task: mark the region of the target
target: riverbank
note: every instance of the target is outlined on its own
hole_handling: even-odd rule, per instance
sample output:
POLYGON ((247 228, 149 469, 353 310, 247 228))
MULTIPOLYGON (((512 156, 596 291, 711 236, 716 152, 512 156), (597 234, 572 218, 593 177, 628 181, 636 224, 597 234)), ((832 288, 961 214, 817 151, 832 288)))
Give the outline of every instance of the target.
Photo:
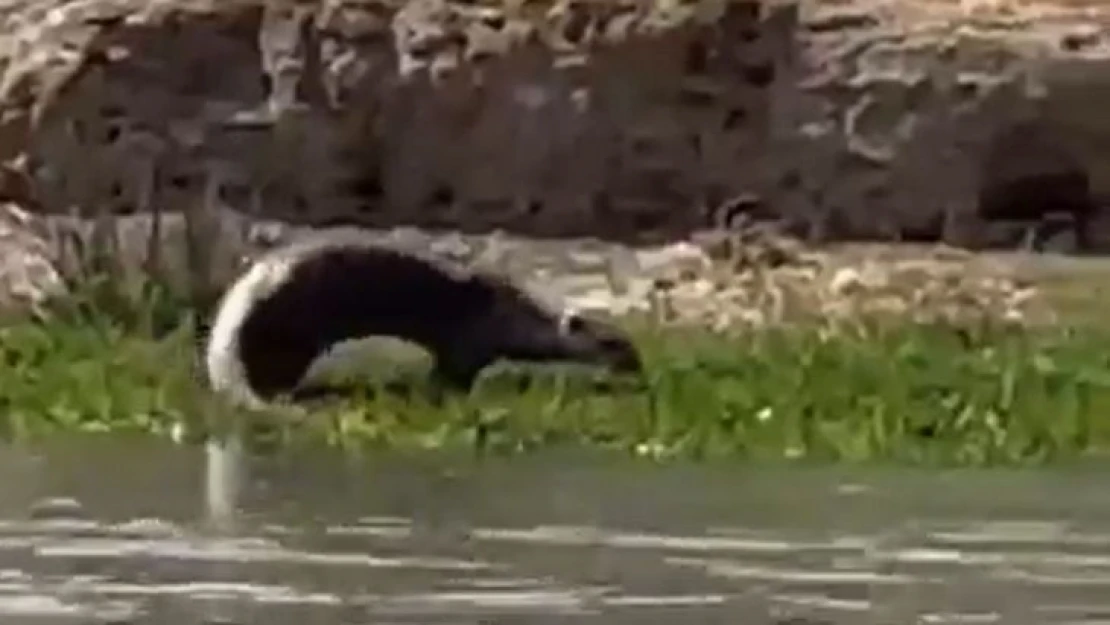
MULTIPOLYGON (((1107 13, 1090 2, 729 2, 657 3, 337 2, 306 3, 57 0, 13 3, 0 12, 0 40, 12 57, 0 73, 0 310, 32 308, 88 280, 93 259, 108 258, 110 283, 148 271, 203 301, 219 292, 246 258, 286 227, 317 231, 339 224, 393 233, 415 246, 494 266, 589 311, 629 316, 652 360, 649 387, 605 395, 585 391, 583 379, 556 377, 521 395, 501 376, 475 397, 440 410, 386 398, 321 409, 294 428, 293 440, 320 438, 353 448, 450 446, 502 450, 577 443, 649 456, 851 459, 966 463, 1055 459, 1096 449, 1104 297, 1094 288, 1103 278, 1082 273, 1047 300, 1034 284, 1041 264, 939 248, 817 249, 740 244, 662 244, 750 218, 810 243, 850 240, 943 241, 969 249, 1018 246, 1028 209, 1005 199, 1032 180, 1080 181, 1041 184, 1046 208, 1082 205, 1110 188, 1106 117, 1098 105, 1110 51, 1107 13)), ((197 383, 184 307, 156 299, 117 304, 68 293, 82 309, 3 329, 7 366, 0 389, 9 436, 34 437, 58 430, 177 432, 180 424, 213 412, 197 383)), ((1087 234, 1094 249, 1110 249, 1110 221, 1094 215, 1087 234)), ((1074 250, 1080 239, 1065 232, 1038 242, 1047 250, 1074 250)))
MULTIPOLYGON (((750 287, 744 292, 774 315, 734 314, 735 324, 684 323, 685 316, 658 311, 628 314, 626 322, 644 351, 649 370, 643 383, 572 369, 544 368, 527 378, 511 367, 491 371, 471 397, 454 397, 437 409, 421 398, 419 387, 427 363, 405 351, 358 366, 367 396, 310 408, 276 408, 256 444, 326 443, 351 450, 448 448, 512 454, 559 446, 585 446, 658 459, 710 459, 879 462, 957 465, 1034 464, 1096 454, 1110 445, 1110 424, 1103 419, 1110 402, 1110 326, 1101 321, 1105 262, 1043 257, 1025 289, 1037 295, 1007 298, 1037 303, 1038 315, 1009 306, 990 309, 987 290, 936 295, 944 290, 929 281, 914 290, 900 277, 901 296, 885 284, 868 291, 866 271, 843 267, 832 273, 843 305, 814 309, 811 300, 799 300, 809 315, 790 314, 790 306, 750 287), (382 381, 409 381, 417 391, 412 398, 370 388, 382 381)), ((183 430, 197 434, 215 413, 215 402, 197 382, 190 325, 168 329, 185 316, 178 304, 153 296, 123 307, 85 297, 84 306, 53 310, 34 323, 14 324, 0 330, 7 366, 0 381, 4 436, 26 440, 68 430, 177 436, 183 430)), ((779 300, 798 299, 781 287, 779 300)), ((762 284, 777 283, 768 271, 762 284)), ((996 285, 997 279, 974 283, 996 285)))

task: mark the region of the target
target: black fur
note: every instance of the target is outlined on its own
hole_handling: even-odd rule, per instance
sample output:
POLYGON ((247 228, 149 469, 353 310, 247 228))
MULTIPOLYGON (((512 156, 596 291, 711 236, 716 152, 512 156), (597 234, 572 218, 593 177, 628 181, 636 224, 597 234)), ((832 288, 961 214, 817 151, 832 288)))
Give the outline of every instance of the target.
POLYGON ((505 278, 473 272, 383 246, 347 242, 322 245, 299 257, 288 279, 275 293, 258 303, 240 326, 240 356, 253 391, 262 398, 312 392, 302 386, 302 379, 313 361, 341 341, 372 336, 388 336, 411 341, 429 351, 434 360, 433 377, 440 387, 469 390, 482 369, 499 360, 539 362, 565 360, 608 366, 617 371, 638 372, 642 366, 635 346, 613 325, 576 316, 561 327, 558 313, 546 309, 505 278))

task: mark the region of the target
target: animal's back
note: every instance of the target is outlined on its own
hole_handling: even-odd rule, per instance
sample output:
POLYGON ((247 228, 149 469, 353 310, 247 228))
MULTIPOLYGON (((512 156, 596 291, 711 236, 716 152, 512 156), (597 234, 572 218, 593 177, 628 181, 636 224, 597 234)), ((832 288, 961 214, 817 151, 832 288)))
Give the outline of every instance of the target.
POLYGON ((310 337, 313 343, 328 343, 371 334, 393 336, 421 342, 435 342, 450 333, 452 325, 484 304, 487 294, 482 279, 445 264, 380 245, 340 243, 311 246, 308 251, 292 247, 282 253, 299 257, 283 287, 261 303, 250 324, 274 339, 310 337))

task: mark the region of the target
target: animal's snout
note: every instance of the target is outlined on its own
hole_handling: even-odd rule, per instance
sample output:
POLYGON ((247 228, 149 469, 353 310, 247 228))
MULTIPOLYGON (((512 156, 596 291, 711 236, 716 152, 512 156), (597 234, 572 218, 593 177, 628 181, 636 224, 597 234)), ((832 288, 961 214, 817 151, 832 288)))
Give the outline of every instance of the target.
POLYGON ((591 361, 604 365, 617 372, 640 373, 643 367, 639 351, 624 331, 609 323, 596 319, 591 319, 569 311, 560 320, 560 333, 578 344, 582 355, 591 361))

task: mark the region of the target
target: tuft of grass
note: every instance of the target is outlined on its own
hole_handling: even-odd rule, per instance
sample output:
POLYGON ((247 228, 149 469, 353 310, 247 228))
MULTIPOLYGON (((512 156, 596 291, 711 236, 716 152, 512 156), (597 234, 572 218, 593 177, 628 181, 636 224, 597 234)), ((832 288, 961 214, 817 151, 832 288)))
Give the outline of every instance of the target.
MULTIPOLYGON (((559 446, 583 446, 654 459, 730 459, 814 462, 839 461, 947 465, 1036 464, 1101 452, 1110 442, 1110 331, 1096 326, 1022 328, 984 318, 972 323, 913 323, 879 317, 845 324, 800 323, 732 332, 668 328, 644 321, 629 321, 629 328, 644 351, 648 371, 642 380, 612 379, 600 373, 568 368, 500 368, 489 373, 470 396, 452 396, 434 406, 420 390, 425 371, 378 363, 365 373, 362 395, 306 408, 279 407, 250 419, 268 431, 256 431, 255 444, 284 445, 325 442, 353 453, 383 449, 471 449, 481 453, 512 454, 559 446), (380 381, 405 379, 416 388, 408 397, 387 392, 380 381)), ((9 439, 35 438, 62 431, 143 432, 166 436, 184 424, 198 433, 214 414, 196 371, 196 352, 189 318, 175 302, 153 289, 140 298, 142 314, 104 313, 114 299, 89 291, 79 305, 65 305, 31 322, 0 328, 0 345, 6 365, 0 379, 0 434, 9 439)))

